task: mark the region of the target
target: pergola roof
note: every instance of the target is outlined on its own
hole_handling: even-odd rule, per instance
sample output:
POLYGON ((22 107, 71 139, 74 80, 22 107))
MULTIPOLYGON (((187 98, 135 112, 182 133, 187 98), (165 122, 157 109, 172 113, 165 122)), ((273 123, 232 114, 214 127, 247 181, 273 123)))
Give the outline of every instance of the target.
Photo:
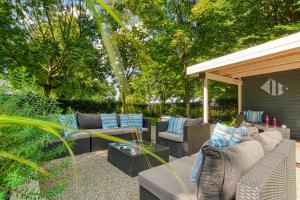
POLYGON ((300 68, 300 32, 278 39, 256 46, 224 56, 208 61, 204 62, 191 66, 187 68, 187 73, 188 75, 204 73, 219 77, 226 77, 232 80, 239 78, 263 74, 276 72, 288 70, 296 69, 300 68))

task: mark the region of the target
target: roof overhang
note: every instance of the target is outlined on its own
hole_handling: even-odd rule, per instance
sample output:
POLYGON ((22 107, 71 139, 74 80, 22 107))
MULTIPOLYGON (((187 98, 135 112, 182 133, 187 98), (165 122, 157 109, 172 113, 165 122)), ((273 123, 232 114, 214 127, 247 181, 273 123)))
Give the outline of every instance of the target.
POLYGON ((225 77, 229 78, 228 80, 234 81, 244 77, 252 76, 270 73, 296 69, 300 69, 300 32, 275 40, 253 47, 234 53, 211 60, 194 65, 187 68, 187 74, 189 75, 210 74, 210 76, 214 76, 214 78, 221 79, 225 77))

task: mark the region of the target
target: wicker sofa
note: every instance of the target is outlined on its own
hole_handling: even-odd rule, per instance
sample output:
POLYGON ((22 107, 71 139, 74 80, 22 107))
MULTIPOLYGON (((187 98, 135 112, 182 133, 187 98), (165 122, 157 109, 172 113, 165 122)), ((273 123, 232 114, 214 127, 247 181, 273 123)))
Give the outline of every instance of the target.
POLYGON ((170 155, 174 156, 179 158, 184 156, 193 154, 199 151, 200 148, 205 141, 210 138, 210 126, 209 124, 197 123, 186 124, 184 127, 184 132, 180 139, 180 135, 176 134, 169 133, 167 132, 168 126, 169 121, 164 121, 162 122, 157 122, 156 127, 156 143, 170 148, 170 155))
MULTIPOLYGON (((274 199, 281 199, 296 200, 296 180, 295 157, 295 141, 283 139, 272 151, 266 154, 244 173, 239 177, 235 183, 235 199, 239 200, 274 199)), ((177 179, 172 172, 168 171, 168 168, 164 165, 144 171, 139 174, 140 194, 140 200, 165 200, 204 199, 198 197, 199 187, 198 183, 193 183, 189 181, 189 176, 195 159, 194 155, 178 159, 167 164, 169 168, 171 167, 181 178, 186 188, 186 190, 179 184, 177 179)), ((212 179, 207 179, 210 181, 215 181, 212 179)), ((213 199, 208 197, 206 199, 213 199)), ((224 199, 220 197, 219 199, 224 199)))
MULTIPOLYGON (((114 129, 102 129, 100 115, 76 113, 75 116, 77 120, 78 127, 80 130, 79 132, 71 135, 68 139, 71 143, 73 153, 76 155, 99 150, 104 150, 108 148, 108 144, 112 142, 111 141, 91 135, 89 132, 103 133, 127 140, 132 140, 132 133, 135 133, 136 128, 123 128, 119 127, 114 129)), ((151 141, 151 123, 149 119, 143 117, 143 124, 142 133, 143 139, 147 141, 151 141)), ((46 150, 47 151, 51 150, 63 144, 61 141, 56 139, 46 150)), ((66 151, 59 155, 58 157, 65 157, 69 153, 66 151)), ((119 125, 119 120, 117 115, 117 120, 119 125)))

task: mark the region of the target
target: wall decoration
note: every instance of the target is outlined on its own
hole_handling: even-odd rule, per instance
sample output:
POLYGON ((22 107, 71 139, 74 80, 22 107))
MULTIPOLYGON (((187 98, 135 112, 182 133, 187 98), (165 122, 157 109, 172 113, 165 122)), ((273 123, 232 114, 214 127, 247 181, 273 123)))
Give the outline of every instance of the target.
POLYGON ((261 89, 265 91, 267 93, 273 96, 280 96, 284 94, 288 89, 288 87, 287 87, 275 80, 271 78, 269 78, 261 87, 261 89))

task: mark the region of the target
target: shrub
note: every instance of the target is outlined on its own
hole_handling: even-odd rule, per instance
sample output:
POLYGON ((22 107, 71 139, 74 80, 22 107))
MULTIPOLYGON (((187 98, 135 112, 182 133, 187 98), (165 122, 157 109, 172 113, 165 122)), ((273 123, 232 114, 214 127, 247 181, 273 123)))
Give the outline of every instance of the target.
MULTIPOLYGON (((48 161, 54 158, 58 154, 65 150, 62 146, 49 152, 45 152, 44 149, 54 140, 53 136, 43 130, 28 126, 22 127, 15 125, 7 127, 0 127, 0 148, 2 152, 6 152, 21 158, 31 161, 39 166, 43 166, 48 161)), ((33 180, 40 181, 44 180, 49 181, 65 169, 67 162, 60 163, 56 166, 47 169, 47 171, 51 171, 51 177, 46 177, 39 173, 34 169, 28 166, 15 161, 0 157, 0 199, 4 199, 9 198, 10 193, 13 192, 19 196, 26 199, 38 199, 41 197, 49 199, 60 193, 63 189, 64 183, 64 179, 50 188, 46 188, 38 194, 36 190, 29 190, 23 187, 27 182, 33 180), (23 189, 19 189, 21 185, 23 189)), ((58 113, 60 112, 55 101, 47 99, 35 92, 28 90, 22 91, 17 91, 2 85, 0 89, 0 115, 10 115, 29 118, 54 121, 54 117, 49 117, 49 113, 58 113)))

